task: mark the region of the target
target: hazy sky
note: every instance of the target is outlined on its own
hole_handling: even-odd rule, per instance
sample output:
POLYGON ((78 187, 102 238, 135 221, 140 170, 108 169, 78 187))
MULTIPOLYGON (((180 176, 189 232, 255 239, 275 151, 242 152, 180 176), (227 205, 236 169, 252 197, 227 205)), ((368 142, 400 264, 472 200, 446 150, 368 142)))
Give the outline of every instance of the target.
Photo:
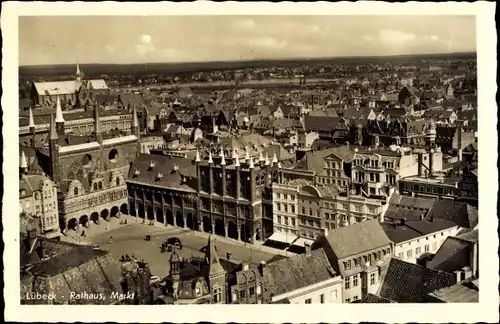
POLYGON ((89 63, 126 63, 208 61, 271 58, 316 57, 359 56, 476 51, 476 37, 475 16, 153 16, 53 16, 28 17, 19 17, 19 49, 20 65, 54 64, 89 63))

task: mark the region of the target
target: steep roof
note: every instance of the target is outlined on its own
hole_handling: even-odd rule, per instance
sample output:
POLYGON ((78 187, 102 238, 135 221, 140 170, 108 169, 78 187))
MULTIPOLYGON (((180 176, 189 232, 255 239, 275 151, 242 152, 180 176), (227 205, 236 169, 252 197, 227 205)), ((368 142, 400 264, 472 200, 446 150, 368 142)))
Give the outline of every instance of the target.
POLYGON ((470 252, 473 247, 474 243, 466 240, 461 239, 458 237, 448 237, 435 254, 431 261, 430 267, 433 269, 447 272, 452 273, 457 270, 461 270, 463 267, 471 265, 472 260, 470 260, 470 252))
POLYGON ((378 295, 383 298, 391 300, 398 303, 418 303, 425 302, 428 294, 442 288, 450 286, 455 283, 454 275, 445 272, 428 269, 419 265, 413 264, 392 257, 384 274, 378 295))
POLYGON ((209 275, 214 275, 225 272, 221 264, 220 259, 215 247, 214 241, 211 236, 209 236, 206 254, 206 258, 208 259, 208 263, 209 267, 208 272, 209 275))
POLYGON ((444 199, 436 200, 426 216, 427 219, 432 218, 443 219, 451 221, 461 227, 468 228, 474 228, 478 223, 478 214, 477 209, 467 204, 467 203, 444 199))
POLYGON ((346 227, 337 228, 336 230, 330 231, 328 236, 326 238, 337 258, 340 259, 379 248, 386 245, 390 245, 390 241, 389 238, 384 231, 378 220, 368 220, 361 223, 356 223, 346 227))
POLYGON ((336 276, 336 274, 329 262, 323 249, 312 250, 310 255, 302 254, 272 262, 264 266, 264 277, 267 283, 270 294, 276 296, 318 283, 329 279, 336 276))
POLYGON ((345 146, 337 146, 337 147, 316 151, 311 151, 307 152, 305 156, 297 163, 297 168, 302 168, 313 171, 320 172, 324 167, 324 158, 325 158, 331 155, 335 155, 347 163, 351 163, 354 157, 354 153, 349 147, 345 146), (304 163, 300 163, 303 159, 304 163))
POLYGON ((194 191, 193 180, 196 175, 196 167, 193 161, 178 157, 150 154, 140 154, 133 163, 129 172, 128 181, 135 182, 164 187, 175 188, 181 190, 194 191), (153 162, 154 166, 152 169, 150 163, 153 162), (135 170, 139 170, 139 174, 136 174, 135 170), (160 172, 161 177, 158 176, 160 172))

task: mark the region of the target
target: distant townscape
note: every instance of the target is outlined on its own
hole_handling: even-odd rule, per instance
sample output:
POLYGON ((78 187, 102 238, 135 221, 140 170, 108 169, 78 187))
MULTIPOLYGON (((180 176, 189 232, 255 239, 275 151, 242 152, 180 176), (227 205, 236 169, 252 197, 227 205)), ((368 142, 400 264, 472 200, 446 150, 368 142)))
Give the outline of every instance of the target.
POLYGON ((21 304, 239 304, 398 303, 441 303, 478 302, 478 208, 477 75, 475 54, 351 59, 338 63, 320 60, 255 63, 244 68, 240 62, 172 71, 115 72, 112 66, 86 75, 84 65, 74 64, 72 75, 21 76, 19 98, 19 164, 21 304))

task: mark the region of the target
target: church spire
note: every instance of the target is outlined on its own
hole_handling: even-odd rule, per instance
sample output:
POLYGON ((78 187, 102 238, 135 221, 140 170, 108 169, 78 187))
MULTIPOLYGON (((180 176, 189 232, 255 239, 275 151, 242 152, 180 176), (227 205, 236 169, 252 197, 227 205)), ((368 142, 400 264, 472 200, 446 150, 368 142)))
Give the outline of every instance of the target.
POLYGON ((57 95, 56 104, 56 113, 55 122, 58 123, 64 123, 65 121, 63 117, 62 109, 59 95, 57 95))
POLYGON ((206 257, 209 267, 209 275, 216 275, 225 272, 220 262, 220 259, 217 253, 214 242, 210 234, 208 241, 208 243, 206 251, 206 257))
POLYGON ((83 74, 80 69, 79 62, 78 58, 77 57, 76 73, 76 80, 80 82, 82 81, 83 75, 83 74))
POLYGON ((24 150, 21 150, 21 156, 20 167, 25 173, 28 169, 28 165, 26 157, 24 150))

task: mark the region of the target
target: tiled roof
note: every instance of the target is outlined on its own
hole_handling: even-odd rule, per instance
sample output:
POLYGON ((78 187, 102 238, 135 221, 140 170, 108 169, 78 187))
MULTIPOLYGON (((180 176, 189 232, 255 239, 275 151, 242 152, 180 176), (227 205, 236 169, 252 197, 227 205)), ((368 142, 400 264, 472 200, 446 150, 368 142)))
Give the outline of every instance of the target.
POLYGON ((359 300, 352 302, 355 303, 395 303, 395 302, 373 294, 367 294, 366 296, 359 300))
POLYGON ((426 209, 430 209, 436 199, 432 198, 417 197, 413 197, 404 195, 397 194, 393 194, 389 202, 392 205, 402 206, 411 208, 426 209))
POLYGON ((140 154, 133 163, 129 172, 128 181, 132 182, 171 188, 175 188, 190 191, 195 191, 196 181, 194 180, 196 176, 196 169, 194 161, 176 157, 151 154, 140 154), (153 162, 154 166, 153 168, 149 167, 151 162, 153 162), (136 170, 140 171, 138 175, 134 174, 136 170), (175 166, 177 166, 178 170, 174 170, 175 166), (161 177, 157 177, 160 172, 161 177))
POLYGON ((82 303, 89 303, 93 304, 108 303, 112 292, 122 292, 120 284, 121 276, 121 263, 108 252, 91 248, 87 246, 80 246, 68 243, 57 242, 50 240, 38 238, 43 245, 49 256, 55 254, 46 260, 41 261, 36 252, 32 253, 36 257, 31 257, 28 262, 33 264, 28 273, 21 274, 21 295, 31 292, 48 293, 55 293, 55 303, 64 303, 69 301, 70 292, 83 293, 104 293, 107 300, 81 300, 82 303))
POLYGON ((337 258, 340 259, 379 248, 386 245, 390 245, 390 241, 378 220, 368 220, 361 223, 356 223, 350 226, 338 228, 329 232, 329 234, 326 238, 337 258))
POLYGON ((324 281, 330 279, 336 275, 327 258, 322 248, 317 250, 311 251, 310 255, 302 254, 276 261, 264 266, 264 277, 267 283, 270 294, 276 296, 324 281))
POLYGON ((384 230, 392 242, 399 243, 407 241, 416 238, 448 229, 457 225, 449 221, 439 219, 435 219, 431 222, 427 220, 423 219, 421 220, 404 221, 404 224, 402 223, 394 225, 392 224, 384 224, 384 230))
POLYGON ((309 131, 316 131, 329 132, 333 130, 337 129, 338 125, 342 125, 342 119, 338 117, 318 116, 314 116, 308 115, 304 117, 305 129, 309 131))
POLYGON ((392 258, 389 263, 388 267, 384 274, 378 295, 383 298, 391 300, 398 303, 418 303, 425 302, 428 294, 442 288, 450 286, 455 283, 454 275, 445 272, 428 269, 424 267, 394 258, 392 258))
POLYGON ((299 160, 298 167, 299 169, 302 165, 305 169, 314 171, 319 173, 324 167, 324 158, 330 156, 328 155, 333 155, 337 156, 345 162, 348 163, 352 162, 354 157, 354 153, 349 147, 345 146, 338 146, 336 147, 317 151, 307 152, 303 159, 306 162, 301 164, 299 160))
POLYGON ((77 84, 76 80, 71 80, 67 81, 43 82, 34 82, 34 85, 38 94, 43 96, 52 95, 74 94, 79 88, 77 84))
POLYGON ((451 221, 460 226, 466 228, 474 228, 478 223, 478 215, 477 210, 473 207, 468 205, 467 203, 444 199, 439 199, 434 202, 432 207, 427 214, 426 218, 428 219, 432 218, 443 219, 451 221))

